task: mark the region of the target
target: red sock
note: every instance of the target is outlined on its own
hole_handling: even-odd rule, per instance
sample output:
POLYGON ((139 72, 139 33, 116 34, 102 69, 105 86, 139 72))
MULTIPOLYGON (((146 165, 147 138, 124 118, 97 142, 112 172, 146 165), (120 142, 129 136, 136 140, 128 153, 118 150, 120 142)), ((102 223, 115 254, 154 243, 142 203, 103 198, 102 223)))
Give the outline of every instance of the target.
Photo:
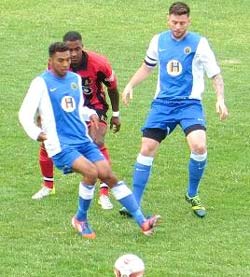
MULTIPOLYGON (((111 164, 111 160, 110 157, 109 152, 105 145, 104 144, 101 146, 99 146, 99 148, 102 153, 108 162, 111 164)), ((100 190, 99 192, 100 196, 103 195, 104 195, 108 196, 109 194, 108 186, 105 184, 101 184, 100 186, 100 190)))
POLYGON ((99 192, 100 196, 103 195, 108 196, 109 194, 108 186, 104 183, 102 183, 101 185, 100 183, 100 188, 99 192))
POLYGON ((51 189, 53 189, 54 184, 53 171, 53 163, 51 158, 49 158, 45 148, 43 144, 42 143, 40 147, 39 158, 40 170, 43 177, 43 185, 51 189))

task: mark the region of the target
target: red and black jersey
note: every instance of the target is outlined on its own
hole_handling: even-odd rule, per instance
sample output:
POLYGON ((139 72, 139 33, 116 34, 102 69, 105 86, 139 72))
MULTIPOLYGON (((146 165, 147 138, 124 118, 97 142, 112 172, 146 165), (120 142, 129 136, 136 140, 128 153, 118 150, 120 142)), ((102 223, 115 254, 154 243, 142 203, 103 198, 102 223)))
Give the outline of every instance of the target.
POLYGON ((96 53, 91 51, 83 51, 83 57, 81 66, 75 67, 71 65, 71 70, 76 73, 80 75, 82 79, 82 85, 83 93, 85 97, 85 104, 86 106, 95 110, 100 110, 106 113, 108 109, 108 105, 106 99, 104 84, 108 88, 112 89, 117 88, 117 79, 107 58, 96 53))

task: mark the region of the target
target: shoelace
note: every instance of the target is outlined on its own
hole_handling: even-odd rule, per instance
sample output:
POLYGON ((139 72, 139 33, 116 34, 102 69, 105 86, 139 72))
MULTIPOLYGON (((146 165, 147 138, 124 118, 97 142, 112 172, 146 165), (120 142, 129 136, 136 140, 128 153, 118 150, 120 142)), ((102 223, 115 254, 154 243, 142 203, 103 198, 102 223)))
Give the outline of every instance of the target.
POLYGON ((197 206, 202 207, 201 201, 199 197, 197 196, 194 197, 194 199, 193 197, 191 201, 193 206, 197 206))

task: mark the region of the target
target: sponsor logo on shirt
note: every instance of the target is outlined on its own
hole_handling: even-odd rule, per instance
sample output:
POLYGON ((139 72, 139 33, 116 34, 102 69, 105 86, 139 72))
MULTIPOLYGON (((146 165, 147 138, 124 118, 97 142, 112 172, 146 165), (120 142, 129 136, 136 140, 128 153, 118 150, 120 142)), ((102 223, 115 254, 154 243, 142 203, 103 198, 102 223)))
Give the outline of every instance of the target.
POLYGON ((89 96, 87 95, 91 95, 92 93, 91 86, 93 82, 92 81, 89 77, 82 77, 82 86, 83 94, 89 96))
POLYGON ((181 63, 177 60, 170 60, 167 64, 166 68, 169 75, 173 76, 174 77, 175 77, 181 74, 182 72, 182 67, 181 63))
POLYGON ((76 108, 76 104, 74 98, 70 96, 64 96, 61 101, 61 105, 62 109, 66 112, 73 112, 76 108))

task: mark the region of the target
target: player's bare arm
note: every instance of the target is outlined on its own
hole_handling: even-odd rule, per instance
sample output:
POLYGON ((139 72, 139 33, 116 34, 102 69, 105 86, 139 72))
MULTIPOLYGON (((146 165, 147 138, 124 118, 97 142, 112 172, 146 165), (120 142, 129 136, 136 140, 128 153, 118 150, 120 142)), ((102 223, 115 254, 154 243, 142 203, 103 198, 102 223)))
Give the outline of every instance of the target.
POLYGON ((122 94, 122 100, 125 105, 128 106, 129 102, 133 99, 133 88, 139 84, 147 78, 151 73, 153 69, 148 67, 144 62, 141 66, 133 76, 130 80, 128 84, 126 86, 122 94))
POLYGON ((213 86, 215 90, 217 98, 216 105, 216 111, 219 115, 220 116, 220 120, 225 120, 228 116, 228 112, 227 108, 225 104, 224 97, 224 82, 222 77, 221 74, 217 74, 212 78, 213 86))
POLYGON ((112 88, 114 89, 108 88, 108 93, 110 100, 112 108, 113 114, 112 112, 112 116, 110 120, 110 129, 115 133, 119 131, 121 126, 121 124, 119 114, 119 93, 117 88, 112 88))

